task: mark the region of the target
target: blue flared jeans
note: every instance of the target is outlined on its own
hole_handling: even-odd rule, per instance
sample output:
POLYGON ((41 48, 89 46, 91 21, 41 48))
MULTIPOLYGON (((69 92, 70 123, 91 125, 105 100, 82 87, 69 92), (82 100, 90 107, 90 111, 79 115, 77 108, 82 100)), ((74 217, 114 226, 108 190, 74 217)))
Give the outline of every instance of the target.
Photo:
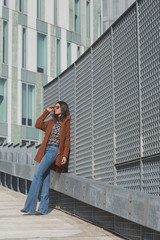
POLYGON ((50 165, 55 161, 58 151, 58 147, 56 146, 46 146, 45 153, 34 175, 28 194, 23 210, 24 210, 29 213, 35 213, 38 200, 40 200, 39 209, 38 207, 38 212, 44 214, 48 214, 49 197, 50 177, 50 165))

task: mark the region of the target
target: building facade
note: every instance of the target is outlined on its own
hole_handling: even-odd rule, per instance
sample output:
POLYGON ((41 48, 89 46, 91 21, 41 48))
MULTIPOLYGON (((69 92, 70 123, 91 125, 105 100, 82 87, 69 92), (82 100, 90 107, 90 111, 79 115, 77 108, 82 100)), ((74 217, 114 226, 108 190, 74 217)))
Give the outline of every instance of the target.
POLYGON ((15 143, 34 142, 39 142, 42 138, 42 133, 34 128, 35 121, 41 114, 43 110, 43 86, 57 76, 73 63, 102 33, 101 14, 101 1, 93 0, 11 0, 0 1, 0 57, 1 61, 0 68, 0 142, 11 142, 15 143))
POLYGON ((113 23, 121 14, 135 2, 135 0, 103 0, 103 32, 105 32, 113 23))

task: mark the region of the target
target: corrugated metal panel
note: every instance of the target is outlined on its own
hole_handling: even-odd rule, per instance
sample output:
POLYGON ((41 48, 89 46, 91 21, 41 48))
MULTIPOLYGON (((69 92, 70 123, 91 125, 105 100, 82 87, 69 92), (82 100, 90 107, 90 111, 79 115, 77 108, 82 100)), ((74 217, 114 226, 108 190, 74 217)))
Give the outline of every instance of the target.
POLYGON ((124 16, 113 28, 113 61, 114 81, 115 103, 115 122, 116 144, 116 159, 117 163, 118 163, 139 158, 140 154, 140 143, 139 120, 140 122, 139 113, 139 92, 138 69, 138 55, 137 36, 137 32, 136 9, 134 6, 131 11, 124 16))
POLYGON ((160 196, 160 166, 159 161, 160 163, 160 157, 157 157, 153 158, 147 159, 143 161, 143 178, 142 176, 143 182, 143 191, 147 193, 152 194, 159 196, 160 196))
POLYGON ((68 104, 71 116, 71 125, 70 132, 71 140, 71 144, 69 158, 69 165, 68 172, 74 172, 75 168, 75 158, 74 154, 75 150, 75 141, 74 143, 75 135, 75 71, 74 67, 72 67, 60 77, 60 86, 59 84, 60 92, 60 99, 61 101, 65 101, 68 104))
POLYGON ((51 105, 55 105, 56 103, 59 99, 59 94, 58 83, 58 79, 57 79, 50 84, 44 88, 44 100, 43 98, 44 102, 43 102, 44 104, 44 109, 51 105))
POLYGON ((158 74, 159 54, 158 24, 159 10, 159 4, 158 0, 153 1, 149 0, 143 0, 133 5, 113 26, 109 32, 109 30, 70 68, 60 75, 59 80, 55 79, 52 83, 44 88, 44 107, 60 99, 65 101, 69 104, 71 115, 71 147, 69 171, 81 176, 96 179, 96 180, 118 185, 136 190, 143 190, 148 193, 160 195, 160 181, 158 184, 158 173, 160 166, 160 159, 153 160, 154 154, 160 152, 159 129, 160 112, 159 107, 159 93, 160 95, 158 74), (152 181, 153 176, 157 182, 152 181), (140 139, 144 140, 142 144, 140 139), (154 184, 156 188, 153 190, 154 184), (143 155, 146 156, 144 160, 143 155))
POLYGON ((76 113, 76 137, 75 135, 76 141, 76 145, 75 149, 76 153, 76 174, 84 177, 91 178, 92 176, 92 95, 91 90, 92 92, 91 86, 92 88, 91 81, 91 55, 89 51, 83 58, 82 57, 78 63, 77 61, 76 72, 76 107, 75 111, 76 113))
POLYGON ((140 169, 140 163, 138 162, 134 162, 136 163, 130 163, 123 165, 117 167, 117 185, 121 186, 122 187, 128 188, 133 190, 140 191, 141 187, 140 169))
POLYGON ((160 137, 159 139, 160 133, 160 82, 159 77, 160 55, 160 48, 159 27, 160 11, 160 7, 159 0, 145 0, 139 2, 139 23, 140 37, 139 35, 140 41, 140 72, 141 76, 142 108, 142 124, 143 132, 142 130, 143 142, 143 155, 145 156, 157 153, 160 153, 160 137))
POLYGON ((108 183, 114 183, 114 162, 113 139, 113 89, 112 84, 113 86, 112 79, 112 60, 111 37, 111 33, 107 34, 109 35, 103 37, 93 48, 93 55, 92 59, 93 63, 92 70, 93 68, 93 134, 94 164, 94 178, 97 180, 105 181, 108 183))

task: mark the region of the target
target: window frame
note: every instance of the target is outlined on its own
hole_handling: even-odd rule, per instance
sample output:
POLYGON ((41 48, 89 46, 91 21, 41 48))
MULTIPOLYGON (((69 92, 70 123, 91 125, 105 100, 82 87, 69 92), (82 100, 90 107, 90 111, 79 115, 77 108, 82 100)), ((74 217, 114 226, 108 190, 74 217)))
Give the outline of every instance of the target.
POLYGON ((21 94, 22 98, 21 105, 21 125, 24 126, 30 127, 34 127, 35 123, 36 109, 36 88, 35 84, 30 83, 26 82, 22 82, 21 89, 21 94), (28 86, 33 86, 34 88, 34 119, 31 120, 33 121, 32 125, 28 125, 28 118, 29 120, 28 115, 28 86), (26 121, 25 119, 26 123, 24 125, 23 123, 23 108, 22 110, 23 106, 23 84, 25 84, 26 90, 26 100, 25 98, 26 104, 26 121))
POLYGON ((56 68, 56 72, 57 76, 61 73, 61 40, 62 39, 58 38, 56 40, 56 64, 57 64, 56 68), (58 47, 58 41, 59 43, 59 50, 58 47), (58 56, 59 53, 59 58, 58 56))
POLYGON ((112 8, 112 12, 114 17, 118 16, 120 14, 119 1, 120 0, 113 0, 113 1, 112 5, 113 3, 112 8), (116 7, 116 8, 115 9, 115 7, 116 7))
POLYGON ((6 6, 7 8, 8 4, 7 0, 4 0, 3 2, 3 6, 6 6))
POLYGON ((77 33, 81 33, 81 4, 80 0, 74 0, 74 31, 77 33), (78 1, 78 5, 77 3, 79 10, 79 12, 77 16, 76 13, 76 1, 78 1), (76 15, 79 21, 79 22, 80 23, 76 24, 77 20, 76 22, 76 15), (76 26, 78 25, 78 27, 76 26))
POLYGON ((0 123, 7 123, 8 122, 8 118, 7 109, 8 102, 7 99, 8 101, 7 95, 8 91, 7 90, 8 85, 7 80, 6 78, 0 77, 0 81, 1 80, 5 81, 5 87, 3 86, 5 89, 2 89, 5 91, 5 95, 6 99, 5 98, 6 103, 5 104, 6 106, 5 119, 6 120, 2 121, 0 119, 0 123))
POLYGON ((39 32, 37 32, 37 72, 47 75, 47 35, 43 33, 39 32), (40 67, 38 67, 38 40, 38 35, 42 35, 44 37, 45 41, 46 42, 42 44, 46 44, 44 51, 46 51, 46 56, 43 56, 45 62, 45 58, 46 59, 46 63, 44 62, 43 64, 46 66, 43 66, 43 73, 42 71, 38 71, 38 68, 40 69, 40 67))
POLYGON ((22 26, 22 68, 25 69, 27 68, 27 28, 23 27, 22 26), (23 36, 24 38, 23 33, 24 29, 25 31, 25 46, 24 46, 24 42, 23 41, 24 41, 23 36), (26 47, 25 48, 25 54, 23 51, 23 47, 26 47), (25 65, 24 63, 25 61, 25 65))
POLYGON ((54 0, 54 25, 58 25, 58 1, 56 0, 54 0), (57 11, 56 12, 56 10, 57 10, 57 11), (56 14, 55 15, 55 13, 56 13, 56 14))
POLYGON ((42 17, 42 1, 41 0, 37 0, 37 19, 40 19, 41 21, 42 17))
POLYGON ((81 55, 81 47, 79 46, 77 46, 77 60, 81 55))
POLYGON ((19 12, 24 13, 24 0, 19 0, 19 12))
POLYGON ((91 21, 90 18, 90 9, 91 11, 90 6, 90 1, 88 0, 86 2, 86 35, 89 39, 91 34, 89 33, 91 32, 90 29, 90 25, 91 21))
POLYGON ((67 42, 67 68, 71 65, 71 42, 67 42), (69 48, 68 47, 69 45, 69 48), (68 50, 69 49, 69 52, 68 50), (68 53, 69 53, 69 54, 68 55, 68 53))
POLYGON ((3 19, 3 23, 2 38, 2 63, 4 64, 8 64, 8 21, 4 20, 3 19), (4 36, 5 34, 4 33, 5 29, 4 31, 4 24, 6 24, 7 28, 6 36, 5 35, 5 37, 4 36), (4 40, 4 39, 6 37, 6 41, 6 42, 4 40), (4 47, 4 43, 5 42, 5 45, 4 47))

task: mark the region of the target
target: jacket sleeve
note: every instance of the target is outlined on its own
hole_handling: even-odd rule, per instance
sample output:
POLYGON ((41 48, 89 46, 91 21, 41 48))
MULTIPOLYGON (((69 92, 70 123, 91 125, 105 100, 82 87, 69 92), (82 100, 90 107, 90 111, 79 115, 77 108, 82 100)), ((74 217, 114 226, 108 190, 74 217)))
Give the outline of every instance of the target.
POLYGON ((67 158, 68 158, 68 156, 70 148, 70 119, 66 122, 65 135, 64 149, 63 156, 67 158))
POLYGON ((44 120, 47 116, 49 113, 50 112, 46 109, 41 116, 37 119, 35 124, 35 128, 42 129, 40 130, 46 131, 46 130, 48 123, 50 120, 49 120, 45 122, 44 121, 44 120))

